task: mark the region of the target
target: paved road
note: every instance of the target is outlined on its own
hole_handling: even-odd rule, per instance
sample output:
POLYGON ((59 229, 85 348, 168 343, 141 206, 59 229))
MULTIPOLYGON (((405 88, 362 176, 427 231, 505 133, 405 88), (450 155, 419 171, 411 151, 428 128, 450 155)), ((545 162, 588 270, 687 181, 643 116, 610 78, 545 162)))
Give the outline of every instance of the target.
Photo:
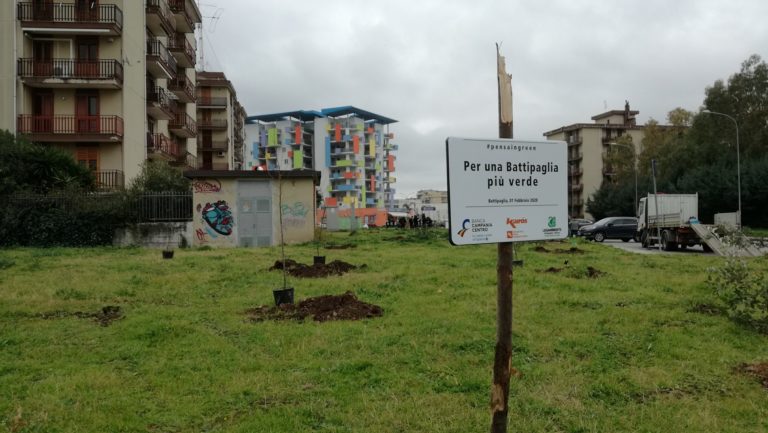
POLYGON ((632 241, 626 243, 620 240, 607 240, 602 243, 625 251, 640 254, 676 254, 699 255, 715 255, 711 252, 704 252, 701 246, 690 247, 685 249, 679 249, 676 251, 671 252, 663 251, 659 251, 658 247, 646 249, 642 247, 640 243, 632 241))

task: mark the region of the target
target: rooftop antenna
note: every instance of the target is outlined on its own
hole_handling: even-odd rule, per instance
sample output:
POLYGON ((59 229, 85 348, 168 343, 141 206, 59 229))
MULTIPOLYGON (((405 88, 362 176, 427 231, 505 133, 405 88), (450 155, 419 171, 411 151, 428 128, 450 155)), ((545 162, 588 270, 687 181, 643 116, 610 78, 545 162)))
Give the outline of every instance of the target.
POLYGON ((201 71, 205 71, 204 39, 203 23, 204 19, 209 19, 211 25, 210 28, 209 33, 215 33, 216 28, 218 21, 223 13, 224 9, 211 4, 202 3, 198 1, 198 9, 202 6, 211 7, 216 7, 215 12, 211 15, 201 15, 202 20, 199 25, 199 43, 200 59, 201 71))

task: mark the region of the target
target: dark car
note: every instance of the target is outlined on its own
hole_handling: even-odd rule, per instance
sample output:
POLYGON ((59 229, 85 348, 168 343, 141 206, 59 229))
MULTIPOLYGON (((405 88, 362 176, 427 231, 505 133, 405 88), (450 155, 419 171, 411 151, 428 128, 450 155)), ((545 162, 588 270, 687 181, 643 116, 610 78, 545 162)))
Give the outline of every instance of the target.
POLYGON ((638 222, 637 218, 631 217, 608 217, 600 220, 592 224, 581 227, 578 231, 578 235, 597 242, 601 242, 607 239, 620 239, 625 242, 634 239, 636 235, 638 222))
POLYGON ((569 235, 573 236, 577 235, 578 229, 586 225, 594 224, 592 220, 575 218, 569 220, 569 235))

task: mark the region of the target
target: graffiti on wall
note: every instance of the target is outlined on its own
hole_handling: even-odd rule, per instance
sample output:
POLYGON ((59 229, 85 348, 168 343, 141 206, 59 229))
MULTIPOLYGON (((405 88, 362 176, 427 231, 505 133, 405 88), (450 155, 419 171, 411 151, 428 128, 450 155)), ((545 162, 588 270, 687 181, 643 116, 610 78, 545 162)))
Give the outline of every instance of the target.
POLYGON ((213 179, 209 180, 201 179, 197 179, 193 181, 192 185, 195 193, 216 193, 221 192, 221 184, 219 180, 213 179))
POLYGON ((215 239, 219 235, 227 236, 232 235, 234 223, 234 218, 229 206, 225 200, 219 200, 213 203, 206 203, 205 206, 198 204, 197 209, 204 223, 203 228, 196 231, 196 236, 201 243, 207 242, 207 234, 215 239))
POLYGON ((281 210, 283 218, 283 225, 291 227, 304 227, 307 223, 307 217, 308 210, 302 202, 297 201, 292 204, 284 204, 281 206, 281 210))

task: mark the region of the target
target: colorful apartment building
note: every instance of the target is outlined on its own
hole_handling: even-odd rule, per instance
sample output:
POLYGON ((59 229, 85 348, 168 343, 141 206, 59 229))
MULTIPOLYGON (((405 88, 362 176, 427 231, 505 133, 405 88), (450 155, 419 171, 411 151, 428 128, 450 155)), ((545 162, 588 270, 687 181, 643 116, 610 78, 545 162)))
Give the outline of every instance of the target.
POLYGON ((248 141, 244 154, 244 170, 315 170, 322 173, 319 190, 326 206, 346 208, 389 209, 394 203, 395 164, 398 145, 393 143, 394 135, 388 128, 395 120, 351 106, 345 106, 311 111, 296 111, 261 115, 248 117, 246 128, 248 141))
POLYGON ((199 71, 197 75, 197 115, 198 137, 197 143, 198 167, 203 170, 237 170, 242 169, 243 155, 245 111, 238 101, 234 87, 222 72, 199 71))
POLYGON ((102 189, 121 188, 139 174, 141 165, 146 159, 162 159, 178 166, 192 168, 197 164, 197 135, 195 95, 196 71, 195 25, 201 22, 201 13, 193 0, 34 0, 26 1, 8 0, 0 6, 0 101, 0 128, 25 136, 32 141, 65 149, 80 163, 92 169, 102 189))

